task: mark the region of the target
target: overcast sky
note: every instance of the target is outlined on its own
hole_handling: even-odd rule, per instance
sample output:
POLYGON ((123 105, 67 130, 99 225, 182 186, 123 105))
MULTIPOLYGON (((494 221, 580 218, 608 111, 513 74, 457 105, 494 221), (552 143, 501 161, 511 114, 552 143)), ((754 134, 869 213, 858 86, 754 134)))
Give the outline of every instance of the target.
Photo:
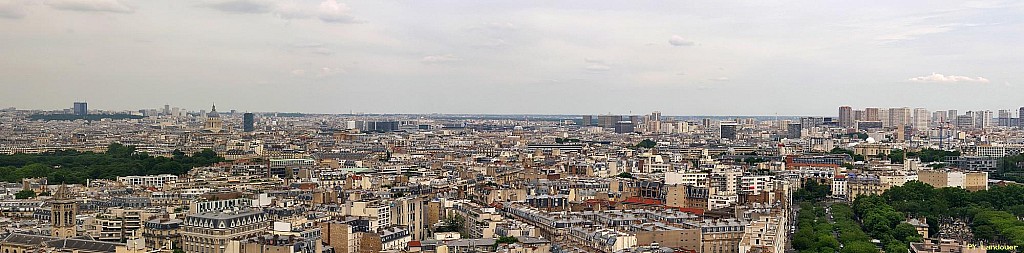
POLYGON ((342 113, 513 113, 556 114, 647 113, 657 109, 668 115, 833 115, 840 105, 889 107, 904 106, 937 109, 1013 109, 1024 105, 1024 8, 1020 1, 720 1, 404 1, 122 0, 0 0, 0 106, 33 109, 69 108, 74 100, 87 100, 93 109, 134 109, 170 106, 199 110, 216 102, 222 110, 342 113))

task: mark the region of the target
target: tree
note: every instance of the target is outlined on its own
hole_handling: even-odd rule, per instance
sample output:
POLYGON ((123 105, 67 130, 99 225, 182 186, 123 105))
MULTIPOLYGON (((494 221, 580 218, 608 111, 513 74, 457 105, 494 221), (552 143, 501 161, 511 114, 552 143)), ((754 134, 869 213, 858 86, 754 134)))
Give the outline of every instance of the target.
POLYGON ((507 236, 502 236, 495 242, 498 244, 511 244, 519 242, 517 241, 519 240, 515 237, 507 236))
MULTIPOLYGON (((857 242, 852 242, 844 244, 843 250, 840 252, 845 253, 875 253, 879 252, 875 246, 875 245, 869 242, 865 241, 855 241, 857 242)), ((903 251, 899 253, 906 252, 907 251, 903 251)))
POLYGON ((30 190, 24 190, 17 192, 15 195, 16 199, 27 199, 36 197, 36 193, 34 191, 30 190))
POLYGON ((624 178, 633 178, 633 175, 631 173, 627 172, 623 172, 619 174, 618 173, 617 177, 624 178))
POLYGON ((885 252, 889 253, 904 252, 908 252, 908 244, 900 241, 893 241, 885 245, 885 252))
POLYGON ((635 145, 635 147, 640 148, 652 149, 653 148, 657 145, 657 143, 649 139, 644 139, 644 140, 635 145))

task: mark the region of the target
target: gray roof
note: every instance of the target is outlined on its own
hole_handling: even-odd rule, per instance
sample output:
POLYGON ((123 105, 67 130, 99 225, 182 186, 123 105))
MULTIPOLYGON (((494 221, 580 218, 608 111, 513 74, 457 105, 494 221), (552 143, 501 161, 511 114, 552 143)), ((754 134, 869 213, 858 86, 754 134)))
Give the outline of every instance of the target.
POLYGON ((109 242, 74 239, 60 239, 46 242, 47 246, 53 247, 59 249, 67 249, 90 252, 115 252, 117 246, 124 246, 125 244, 109 242))
POLYGON ((38 235, 23 234, 17 233, 12 233, 3 239, 3 242, 7 243, 11 243, 23 245, 40 245, 44 242, 58 239, 57 237, 38 235))

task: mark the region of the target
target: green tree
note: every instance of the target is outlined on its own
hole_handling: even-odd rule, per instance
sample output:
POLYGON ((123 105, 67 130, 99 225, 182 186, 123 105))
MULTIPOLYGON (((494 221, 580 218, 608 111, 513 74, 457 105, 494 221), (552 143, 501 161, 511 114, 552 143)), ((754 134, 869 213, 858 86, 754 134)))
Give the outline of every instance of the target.
POLYGON ((644 140, 635 145, 635 147, 640 148, 652 149, 653 148, 657 145, 657 143, 649 139, 644 139, 644 140))
POLYGON ((517 241, 519 240, 515 237, 507 236, 502 236, 495 242, 498 244, 511 244, 519 242, 517 241))
POLYGON ((15 195, 16 199, 27 199, 36 197, 36 193, 34 191, 30 190, 24 190, 17 192, 15 195))
POLYGON ((631 173, 627 172, 623 172, 617 175, 616 176, 616 177, 625 178, 633 178, 633 175, 631 173))

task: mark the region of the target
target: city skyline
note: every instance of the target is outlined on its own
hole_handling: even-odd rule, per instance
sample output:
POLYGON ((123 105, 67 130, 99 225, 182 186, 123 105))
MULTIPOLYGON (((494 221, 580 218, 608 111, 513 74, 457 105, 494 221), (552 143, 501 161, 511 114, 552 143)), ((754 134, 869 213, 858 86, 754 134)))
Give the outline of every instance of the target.
POLYGON ((119 0, 69 0, 41 2, 9 0, 0 2, 0 48, 0 82, 2 107, 57 109, 72 100, 91 100, 94 108, 146 108, 179 101, 184 108, 204 108, 213 100, 254 111, 421 113, 580 114, 644 112, 660 110, 669 115, 830 115, 839 105, 891 107, 1017 108, 1015 97, 999 94, 1021 94, 1020 52, 1021 4, 1014 2, 955 2, 845 3, 796 2, 771 4, 736 2, 621 3, 534 2, 492 3, 461 2, 289 1, 278 2, 254 0, 156 2, 119 0))

